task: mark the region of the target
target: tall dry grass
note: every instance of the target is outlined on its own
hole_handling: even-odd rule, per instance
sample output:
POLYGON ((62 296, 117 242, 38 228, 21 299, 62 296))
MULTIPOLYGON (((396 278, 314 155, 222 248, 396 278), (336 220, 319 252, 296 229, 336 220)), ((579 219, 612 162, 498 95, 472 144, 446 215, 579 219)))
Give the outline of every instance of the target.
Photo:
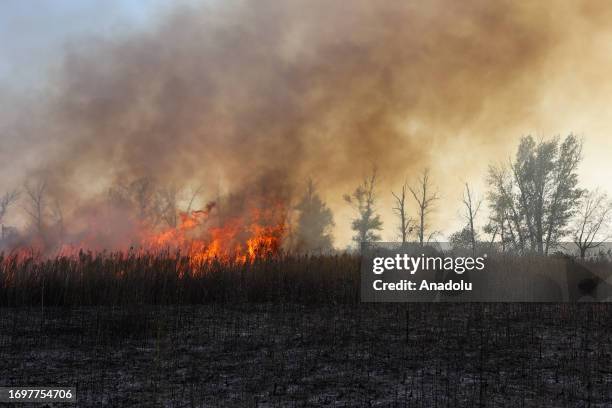
POLYGON ((216 261, 194 266, 187 257, 177 253, 97 253, 81 252, 76 256, 39 260, 34 257, 0 256, 0 306, 24 306, 29 305, 68 306, 144 304, 201 304, 215 302, 299 302, 350 303, 358 301, 359 275, 359 258, 351 255, 280 255, 273 258, 259 259, 249 262, 224 262, 216 261))

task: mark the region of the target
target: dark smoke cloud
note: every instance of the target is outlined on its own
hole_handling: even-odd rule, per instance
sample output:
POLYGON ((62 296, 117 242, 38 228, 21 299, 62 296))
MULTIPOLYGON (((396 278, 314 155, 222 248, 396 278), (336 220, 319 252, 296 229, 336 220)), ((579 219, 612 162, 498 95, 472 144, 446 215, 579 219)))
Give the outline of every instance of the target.
MULTIPOLYGON (((496 137, 495 131, 532 115, 550 59, 566 35, 567 25, 558 19, 573 15, 598 16, 594 6, 551 9, 551 4, 507 1, 331 1, 225 1, 217 5, 177 9, 157 26, 147 31, 104 40, 88 40, 70 48, 60 73, 50 79, 50 95, 29 109, 43 112, 45 135, 39 137, 42 161, 29 174, 44 174, 67 205, 83 205, 87 191, 102 190, 111 183, 148 176, 161 183, 203 184, 211 190, 220 182, 233 192, 262 177, 284 178, 268 185, 303 185, 307 176, 314 176, 326 197, 339 197, 373 164, 377 164, 383 179, 382 192, 425 166, 434 166, 432 155, 467 132, 471 132, 464 142, 487 155, 510 143, 496 137)), ((15 173, 15 166, 4 165, 3 174, 15 173)))

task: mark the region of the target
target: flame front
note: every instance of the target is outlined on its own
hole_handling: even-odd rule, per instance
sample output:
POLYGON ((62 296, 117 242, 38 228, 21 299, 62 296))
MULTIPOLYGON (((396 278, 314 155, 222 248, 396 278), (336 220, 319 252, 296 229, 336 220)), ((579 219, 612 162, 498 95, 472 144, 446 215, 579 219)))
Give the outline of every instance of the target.
POLYGON ((279 256, 283 250, 288 229, 287 211, 289 200, 272 198, 261 194, 244 195, 228 199, 222 206, 211 202, 202 209, 191 211, 177 212, 177 217, 158 218, 167 224, 155 223, 155 218, 140 217, 135 213, 119 212, 126 218, 120 218, 126 226, 127 235, 123 236, 112 235, 113 241, 108 240, 107 228, 109 218, 105 218, 104 213, 87 217, 83 234, 72 234, 70 240, 48 239, 42 234, 34 235, 15 244, 7 255, 20 262, 32 259, 49 259, 57 256, 61 257, 78 258, 83 253, 106 253, 132 256, 132 254, 174 256, 187 260, 192 271, 207 269, 201 267, 213 262, 230 264, 253 262, 259 259, 279 256), (169 220, 175 220, 176 225, 171 225, 169 220))
POLYGON ((286 231, 286 212, 283 205, 279 204, 265 209, 252 209, 247 216, 237 217, 226 220, 219 225, 214 225, 215 220, 211 220, 211 215, 214 205, 209 205, 206 209, 180 214, 180 224, 174 228, 168 228, 161 231, 145 233, 142 247, 147 251, 177 250, 189 257, 191 266, 195 268, 211 261, 244 263, 253 261, 260 258, 268 258, 276 256, 282 251, 282 246, 286 231))

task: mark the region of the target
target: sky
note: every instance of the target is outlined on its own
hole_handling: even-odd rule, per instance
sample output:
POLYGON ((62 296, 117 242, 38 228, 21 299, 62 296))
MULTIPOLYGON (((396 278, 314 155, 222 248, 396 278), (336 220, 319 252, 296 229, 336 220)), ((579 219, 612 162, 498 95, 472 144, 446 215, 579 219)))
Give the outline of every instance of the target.
POLYGON ((59 62, 61 51, 66 45, 78 38, 90 36, 112 36, 135 29, 143 29, 166 11, 171 2, 162 0, 41 0, 37 1, 3 0, 0 6, 0 81, 4 86, 19 87, 41 87, 46 71, 59 62))
MULTIPOLYGON (((585 139, 584 160, 580 168, 581 185, 612 192, 612 80, 612 30, 607 23, 612 8, 604 1, 545 4, 536 1, 487 3, 476 0, 459 4, 446 1, 390 3, 356 0, 350 3, 305 1, 205 2, 219 11, 167 18, 179 3, 200 4, 195 0, 2 0, 0 9, 0 183, 5 190, 35 171, 75 173, 72 183, 90 186, 115 175, 100 170, 113 156, 117 168, 132 175, 151 168, 145 157, 167 156, 166 173, 184 178, 205 173, 207 152, 215 159, 236 152, 236 164, 229 159, 222 172, 236 185, 257 167, 267 169, 268 164, 249 153, 276 154, 282 171, 297 161, 300 167, 290 175, 298 180, 312 174, 335 214, 338 246, 349 243, 351 211, 342 200, 374 163, 380 166, 380 207, 386 227, 382 239, 394 240, 391 190, 398 190, 404 180, 414 184, 419 170, 428 165, 442 198, 433 223, 446 235, 461 227, 461 187, 467 180, 481 198, 486 194, 485 175, 488 164, 509 160, 523 134, 543 138, 574 132, 585 139), (99 95, 113 102, 118 94, 132 102, 120 112, 100 103, 99 95), (116 150, 110 143, 144 146, 138 122, 147 128, 147 149, 116 150), (171 130, 182 144, 169 148, 162 133, 171 130), (295 132, 297 143, 279 147, 284 134, 295 132), (159 108, 183 118, 183 124, 173 122, 169 114, 153 115, 159 108), (173 105, 160 104, 154 92, 162 92, 173 105), (242 121, 261 130, 245 133, 242 121), (303 152, 307 160, 295 160, 296 151, 303 152), (113 135, 129 128, 123 139, 113 135), (202 94, 215 95, 213 104, 202 94), (116 119, 116 127, 105 126, 116 119), (183 132, 200 137, 180 136, 183 132)), ((67 201, 81 200, 66 192, 67 201)))

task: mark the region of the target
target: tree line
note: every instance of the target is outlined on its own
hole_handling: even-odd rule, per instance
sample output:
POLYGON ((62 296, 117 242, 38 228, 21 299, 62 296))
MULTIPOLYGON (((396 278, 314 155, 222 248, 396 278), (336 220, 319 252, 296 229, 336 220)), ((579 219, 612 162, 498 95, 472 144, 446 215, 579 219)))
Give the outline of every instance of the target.
MULTIPOLYGON (((514 157, 502 163, 490 165, 487 174, 487 191, 484 197, 478 196, 466 181, 460 203, 465 226, 448 236, 451 245, 475 251, 479 245, 496 244, 502 251, 520 254, 535 253, 546 255, 558 250, 562 241, 574 241, 581 257, 585 257, 589 251, 599 247, 609 238, 609 224, 612 206, 606 194, 598 189, 589 191, 579 186, 578 167, 582 159, 583 141, 571 133, 564 138, 557 137, 538 140, 529 135, 521 138, 514 157), (481 225, 479 221, 485 206, 488 210, 487 219, 481 225)), ((440 195, 432 180, 430 169, 424 169, 411 184, 408 179, 396 190, 390 192, 393 200, 392 210, 397 221, 393 228, 396 233, 396 239, 403 243, 414 242, 423 245, 439 238, 440 232, 433 227, 432 216, 440 200, 440 195)), ((179 220, 179 188, 158 188, 150 179, 142 178, 127 184, 115 186, 109 190, 108 199, 116 206, 131 209, 139 218, 154 226, 177 227, 179 220)), ((309 180, 303 193, 293 208, 297 214, 289 235, 289 249, 301 252, 330 252, 334 250, 333 234, 334 220, 332 212, 318 192, 314 182, 309 180)), ((13 190, 0 197, 0 221, 3 239, 15 232, 11 228, 5 227, 3 221, 9 209, 23 195, 23 209, 30 222, 30 229, 40 236, 61 236, 63 229, 63 214, 61 205, 48 194, 45 180, 34 183, 26 183, 21 191, 13 190)), ((343 196, 345 203, 355 211, 351 223, 354 244, 380 241, 383 224, 379 211, 379 173, 374 166, 370 173, 350 192, 343 196)), ((187 212, 191 210, 202 188, 198 188, 189 196, 187 212)))
MULTIPOLYGON (((564 138, 557 137, 540 140, 527 136, 521 138, 514 158, 504 163, 489 166, 487 177, 488 190, 485 199, 477 197, 469 184, 465 183, 461 203, 465 226, 448 237, 452 245, 474 249, 485 242, 498 244, 502 251, 521 254, 532 253, 547 255, 560 249, 561 242, 571 240, 578 249, 580 255, 583 259, 588 251, 600 247, 609 237, 609 224, 612 206, 606 194, 598 189, 590 191, 579 186, 578 167, 582 159, 583 141, 571 133, 564 138), (485 201, 488 207, 488 220, 481 228, 478 224, 477 218, 485 201)), ((423 245, 435 238, 439 233, 430 226, 430 216, 440 196, 432 183, 429 170, 425 169, 412 186, 405 182, 397 192, 391 191, 394 201, 393 211, 397 218, 398 238, 404 243, 410 240, 423 245), (410 199, 416 211, 413 215, 409 215, 410 199)), ((379 240, 382 223, 376 211, 377 199, 375 185, 377 175, 375 167, 370 174, 345 200, 352 205, 357 213, 351 225, 355 233, 353 240, 357 243, 379 240)))

